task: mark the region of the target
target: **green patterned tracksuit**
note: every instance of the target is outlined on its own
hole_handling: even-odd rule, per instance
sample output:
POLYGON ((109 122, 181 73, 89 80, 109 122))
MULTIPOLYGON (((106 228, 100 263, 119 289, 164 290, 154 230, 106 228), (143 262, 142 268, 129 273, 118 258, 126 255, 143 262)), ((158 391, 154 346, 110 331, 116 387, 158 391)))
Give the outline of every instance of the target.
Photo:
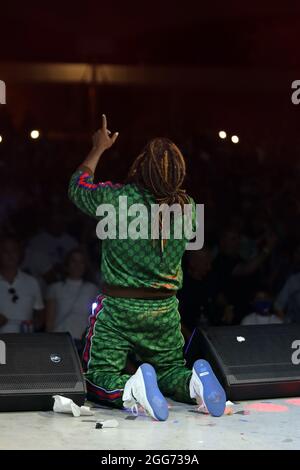
MULTIPOLYGON (((90 323, 83 356, 86 372, 87 387, 91 398, 102 401, 108 401, 118 406, 122 406, 122 396, 124 387, 129 377, 124 371, 129 351, 135 351, 144 362, 152 364, 156 371, 161 392, 165 395, 179 401, 193 403, 189 394, 189 382, 192 372, 185 367, 182 349, 184 342, 180 327, 180 316, 178 310, 178 299, 174 296, 161 300, 126 299, 100 295, 97 300, 97 306, 90 318, 90 323)), ((167 240, 161 257, 159 240, 143 239, 106 239, 102 241, 102 260, 101 265, 102 277, 107 284, 124 287, 178 290, 182 283, 181 259, 187 243, 186 239, 173 239, 171 229, 171 238, 167 240)), ((97 218, 96 213, 98 206, 102 204, 111 204, 115 209, 118 228, 127 218, 128 226, 135 217, 129 217, 125 210, 119 210, 120 196, 126 196, 128 208, 133 204, 142 203, 156 203, 151 193, 143 193, 133 184, 115 185, 110 182, 93 184, 93 176, 83 167, 72 175, 69 186, 69 197, 82 211, 97 218)))

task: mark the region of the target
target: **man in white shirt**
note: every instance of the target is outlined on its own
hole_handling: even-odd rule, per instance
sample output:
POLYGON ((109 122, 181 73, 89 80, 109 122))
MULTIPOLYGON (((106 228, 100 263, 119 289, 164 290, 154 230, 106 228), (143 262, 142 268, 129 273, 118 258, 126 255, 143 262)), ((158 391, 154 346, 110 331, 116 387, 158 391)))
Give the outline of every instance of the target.
POLYGON ((273 302, 271 295, 265 290, 261 290, 256 293, 254 300, 252 304, 253 312, 243 318, 241 322, 242 325, 256 325, 275 324, 279 324, 283 322, 277 315, 273 314, 272 310, 273 302))
POLYGON ((33 331, 34 328, 38 329, 41 328, 43 320, 43 312, 44 306, 39 285, 37 281, 31 276, 19 270, 20 256, 20 246, 17 240, 7 237, 0 240, 0 333, 18 333, 24 331, 33 331))

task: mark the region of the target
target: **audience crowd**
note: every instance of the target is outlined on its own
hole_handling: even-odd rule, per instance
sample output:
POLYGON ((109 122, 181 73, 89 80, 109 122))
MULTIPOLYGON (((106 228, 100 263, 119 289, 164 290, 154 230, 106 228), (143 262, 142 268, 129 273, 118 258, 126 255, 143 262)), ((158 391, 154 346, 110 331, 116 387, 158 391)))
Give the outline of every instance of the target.
MULTIPOLYGON (((212 138, 195 136, 185 139, 171 135, 182 150, 187 162, 187 176, 185 187, 197 203, 203 203, 205 208, 204 226, 205 241, 203 250, 186 252, 183 262, 184 277, 183 286, 178 295, 183 332, 187 339, 195 327, 207 325, 259 324, 287 322, 300 322, 300 207, 299 192, 300 166, 292 150, 288 148, 274 149, 266 144, 263 148, 252 148, 243 144, 234 145, 212 138)), ((69 331, 80 348, 93 303, 101 287, 101 244, 96 235, 96 222, 82 214, 67 199, 68 180, 87 150, 87 146, 79 142, 27 141, 14 137, 0 145, 0 168, 2 179, 0 190, 0 332, 53 331, 69 331)), ((129 140, 105 156, 97 178, 123 182, 130 164, 136 155, 139 146, 129 140)))

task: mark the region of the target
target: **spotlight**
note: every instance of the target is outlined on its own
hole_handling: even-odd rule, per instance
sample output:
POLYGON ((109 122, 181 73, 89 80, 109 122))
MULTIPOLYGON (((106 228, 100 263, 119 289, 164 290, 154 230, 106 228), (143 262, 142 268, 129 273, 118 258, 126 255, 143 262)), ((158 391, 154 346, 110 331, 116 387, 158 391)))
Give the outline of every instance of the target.
POLYGON ((37 130, 32 130, 30 134, 30 137, 33 139, 38 139, 40 135, 40 132, 37 130))
POLYGON ((237 135, 233 135, 231 138, 231 141, 236 144, 239 142, 239 137, 237 135))
POLYGON ((224 131, 222 129, 219 133, 219 137, 222 139, 226 139, 227 135, 228 134, 224 131))
POLYGON ((2 143, 3 139, 1 135, 0 136, 0 143, 2 143))

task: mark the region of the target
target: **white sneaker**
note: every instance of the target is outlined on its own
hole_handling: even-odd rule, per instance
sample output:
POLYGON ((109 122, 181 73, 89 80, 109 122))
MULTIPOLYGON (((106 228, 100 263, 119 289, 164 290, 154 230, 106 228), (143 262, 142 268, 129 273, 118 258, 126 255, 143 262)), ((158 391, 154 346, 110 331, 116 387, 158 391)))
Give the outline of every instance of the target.
POLYGON ((167 420, 169 412, 168 411, 168 405, 166 400, 161 393, 158 387, 156 374, 154 368, 149 364, 146 363, 141 365, 133 376, 126 382, 122 398, 124 403, 124 408, 130 408, 135 406, 138 404, 152 417, 157 420, 162 421, 167 420))
POLYGON ((198 360, 194 363, 192 376, 190 382, 190 396, 198 401, 199 400, 207 411, 213 416, 218 417, 224 414, 226 403, 226 397, 225 392, 215 375, 211 367, 207 361, 203 360, 198 360))

